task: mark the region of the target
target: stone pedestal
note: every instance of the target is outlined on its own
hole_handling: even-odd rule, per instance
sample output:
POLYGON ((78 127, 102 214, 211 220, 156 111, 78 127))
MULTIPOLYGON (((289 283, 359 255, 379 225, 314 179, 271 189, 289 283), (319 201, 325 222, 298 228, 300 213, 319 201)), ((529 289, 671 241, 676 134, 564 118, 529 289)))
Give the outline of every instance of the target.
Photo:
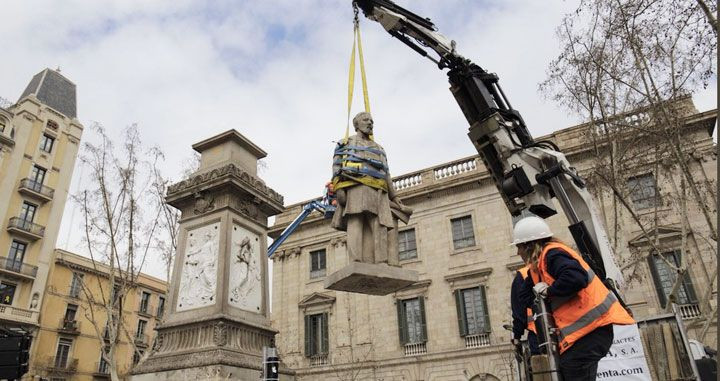
MULTIPOLYGON (((257 160, 267 154, 235 130, 231 130, 196 144, 192 147, 202 155, 200 169, 189 178, 169 187, 166 200, 171 205, 181 210, 180 233, 168 300, 169 310, 166 319, 157 329, 157 336, 150 355, 133 370, 133 380, 259 380, 262 367, 262 348, 273 344, 276 332, 270 327, 267 258, 267 217, 283 211, 283 198, 257 178, 257 160)), ((281 366, 282 379, 292 379, 292 372, 281 366)))
POLYGON ((417 282, 420 277, 416 271, 404 269, 384 264, 371 264, 360 262, 353 262, 331 274, 325 279, 324 284, 325 288, 339 291, 343 291, 374 295, 386 295, 400 290, 417 282))

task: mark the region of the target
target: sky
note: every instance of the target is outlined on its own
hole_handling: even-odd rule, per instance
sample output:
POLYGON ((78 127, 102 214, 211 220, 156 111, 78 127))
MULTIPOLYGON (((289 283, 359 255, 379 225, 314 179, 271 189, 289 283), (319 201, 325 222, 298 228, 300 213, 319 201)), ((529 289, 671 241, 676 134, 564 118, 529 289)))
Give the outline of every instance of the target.
MULTIPOLYGON (((162 148, 167 159, 161 166, 170 177, 178 178, 195 142, 234 128, 269 153, 259 174, 266 184, 283 195, 287 205, 319 196, 329 177, 334 143, 345 134, 348 64, 352 42, 352 9, 350 0, 194 1, 117 0, 113 1, 68 0, 60 2, 10 2, 4 5, 0 33, 4 40, 0 76, 0 96, 15 101, 33 75, 46 67, 58 69, 78 86, 78 118, 87 127, 98 121, 117 139, 124 128, 137 122, 145 144, 162 148)), ((538 83, 544 80, 548 63, 560 52, 554 33, 563 15, 573 10, 577 1, 497 0, 397 0, 399 4, 422 16, 431 18, 441 33, 457 42, 457 51, 491 72, 496 72, 512 105, 521 112, 534 137, 582 122, 538 93, 538 83)), ((466 135, 468 125, 448 89, 447 76, 431 63, 391 37, 377 23, 360 18, 371 108, 375 122, 375 138, 386 150, 393 176, 476 154, 466 135)), ((57 247, 83 254, 80 238, 73 233, 80 224, 79 208, 68 200, 57 247)), ((715 84, 693 96, 698 109, 704 111, 716 107, 715 84)), ((77 163, 70 193, 81 189, 83 168, 77 163)), ((152 260, 144 271, 165 278, 159 261, 152 260)), ((363 110, 358 86, 352 113, 363 110)), ((93 139, 89 127, 82 139, 93 139)))

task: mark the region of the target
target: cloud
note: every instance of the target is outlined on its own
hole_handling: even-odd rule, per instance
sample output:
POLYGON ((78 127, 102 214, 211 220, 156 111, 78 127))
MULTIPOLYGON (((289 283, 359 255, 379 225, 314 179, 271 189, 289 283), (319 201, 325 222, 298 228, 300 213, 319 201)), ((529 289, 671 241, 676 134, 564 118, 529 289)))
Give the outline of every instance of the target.
MULTIPOLYGON (((6 41, 15 42, 4 46, 0 95, 14 100, 34 74, 46 67, 60 67, 63 73, 78 85, 78 116, 87 127, 94 121, 100 122, 115 136, 130 123, 138 123, 146 144, 159 146, 167 153, 166 172, 179 175, 183 159, 191 155, 191 144, 233 127, 268 151, 268 167, 261 176, 291 204, 318 196, 329 177, 333 142, 343 136, 346 124, 347 74, 352 37, 352 11, 349 0, 212 1, 121 1, 101 2, 74 0, 58 3, 15 2, 6 4, 0 31, 6 41)), ((397 1, 422 16, 432 17, 441 33, 457 41, 459 52, 488 70, 500 74, 500 82, 514 107, 521 111, 533 135, 541 135, 579 122, 538 94, 536 85, 545 78, 546 63, 559 51, 553 33, 563 14, 574 6, 568 2, 521 0, 453 0, 441 1, 397 1)), ((392 173, 398 175, 476 153, 466 134, 468 125, 449 91, 445 73, 389 35, 377 24, 363 18, 361 22, 372 109, 376 123, 376 138, 388 151, 392 173)), ((79 252, 78 237, 68 236, 74 207, 69 201, 58 245, 79 252)), ((704 109, 711 108, 715 93, 711 90, 700 97, 704 109)), ((352 113, 363 108, 358 86, 352 113)), ((154 263, 149 272, 161 276, 154 263)))

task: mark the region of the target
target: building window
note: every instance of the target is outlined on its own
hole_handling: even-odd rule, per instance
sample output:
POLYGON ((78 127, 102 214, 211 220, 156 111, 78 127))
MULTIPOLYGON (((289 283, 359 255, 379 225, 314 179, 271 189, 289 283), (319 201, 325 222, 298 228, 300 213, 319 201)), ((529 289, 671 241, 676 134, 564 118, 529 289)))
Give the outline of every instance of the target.
POLYGON ((143 291, 141 295, 140 312, 143 313, 148 313, 149 305, 151 294, 147 292, 143 291))
POLYGON ((145 331, 147 325, 147 321, 145 320, 140 319, 139 321, 138 319, 138 324, 136 334, 136 338, 141 339, 145 338, 144 337, 145 331))
POLYGON ((8 305, 12 305, 16 288, 16 285, 4 282, 0 282, 0 303, 8 305))
MULTIPOLYGON (((677 250, 660 254, 653 254, 648 258, 652 275, 661 306, 665 308, 677 277, 677 273, 667 262, 676 267, 679 266, 681 251, 677 250)), ((680 305, 685 305, 698 303, 691 278, 686 270, 682 280, 677 294, 676 303, 680 305)))
POLYGON ((53 130, 57 130, 59 126, 58 125, 55 121, 52 120, 48 120, 46 124, 46 127, 53 130))
POLYGON ((133 365, 137 365, 140 361, 143 355, 144 355, 144 351, 142 350, 138 350, 133 352, 133 365))
POLYGON ((424 296, 411 299, 397 301, 397 305, 400 342, 402 345, 409 344, 423 343, 427 341, 427 335, 425 314, 424 301, 424 296))
POLYGON ((305 353, 306 357, 310 357, 324 355, 329 352, 328 342, 328 313, 319 313, 321 314, 305 315, 305 353))
POLYGON ((457 218, 451 220, 452 233, 454 249, 460 249, 475 246, 475 241, 472 220, 471 216, 465 216, 457 218))
POLYGON ((73 273, 72 281, 70 286, 69 295, 74 298, 78 298, 82 287, 83 274, 81 273, 73 273))
POLYGON ((415 229, 408 229, 398 233, 398 244, 399 260, 405 260, 417 258, 417 250, 415 233, 415 229))
POLYGON ((312 251, 309 253, 310 259, 310 278, 316 278, 325 276, 326 272, 326 252, 324 248, 320 250, 312 251))
POLYGON ((104 358, 101 353, 98 368, 98 373, 103 374, 109 374, 110 372, 109 368, 109 364, 104 358))
POLYGON ((157 310, 157 315, 156 313, 157 318, 161 318, 163 316, 164 312, 165 302, 165 298, 161 296, 159 298, 157 310))
POLYGON ((481 286, 472 288, 459 290, 455 290, 456 303, 460 335, 462 336, 477 335, 490 332, 489 312, 487 306, 486 292, 484 286, 481 286))
POLYGON ((68 364, 68 359, 70 351, 72 344, 72 339, 60 338, 59 340, 55 358, 55 367, 60 368, 66 368, 68 364))
POLYGON ((37 165, 34 165, 31 171, 29 180, 31 180, 31 185, 32 189, 38 192, 42 191, 42 187, 46 174, 46 169, 41 167, 37 165))
POLYGON ((122 297, 120 296, 121 290, 121 289, 120 285, 115 284, 111 292, 111 297, 112 303, 114 307, 121 306, 122 302, 122 297))
POLYGON ((628 189, 630 193, 630 197, 634 205, 638 209, 642 209, 654 207, 657 203, 657 188, 655 179, 652 173, 649 173, 629 178, 627 182, 628 189))
POLYGON ((7 269, 17 272, 20 272, 26 250, 26 244, 15 240, 13 240, 8 255, 6 266, 7 269))
POLYGON ((64 318, 64 321, 69 322, 74 321, 76 318, 77 310, 78 306, 73 304, 68 304, 66 310, 64 318))
POLYGON ((41 138, 40 145, 40 150, 47 153, 51 153, 54 143, 55 139, 51 136, 43 134, 41 138))
POLYGON ((20 219, 26 222, 33 222, 35 214, 36 214, 37 206, 26 201, 24 201, 22 207, 20 216, 20 219))

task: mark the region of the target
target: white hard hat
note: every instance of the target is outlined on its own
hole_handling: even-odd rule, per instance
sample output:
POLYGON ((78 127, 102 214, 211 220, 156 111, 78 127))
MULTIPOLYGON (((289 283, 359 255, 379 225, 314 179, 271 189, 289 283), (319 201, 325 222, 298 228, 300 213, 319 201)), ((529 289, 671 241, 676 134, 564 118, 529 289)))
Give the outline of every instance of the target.
POLYGON ((524 218, 523 218, 516 223, 513 230, 513 241, 510 246, 527 242, 550 237, 554 235, 553 234, 548 225, 542 218, 535 216, 529 216, 524 218))

